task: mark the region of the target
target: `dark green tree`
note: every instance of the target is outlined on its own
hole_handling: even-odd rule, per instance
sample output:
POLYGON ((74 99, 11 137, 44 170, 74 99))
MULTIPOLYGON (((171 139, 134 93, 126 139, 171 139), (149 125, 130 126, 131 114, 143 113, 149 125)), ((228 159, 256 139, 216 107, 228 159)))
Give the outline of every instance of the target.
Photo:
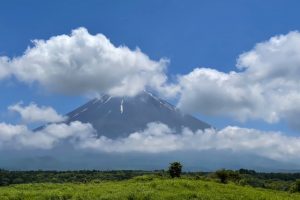
POLYGON ((229 174, 227 170, 223 169, 219 170, 215 172, 216 175, 219 179, 221 183, 226 184, 228 182, 229 174))
POLYGON ((180 177, 182 170, 182 166, 180 162, 172 162, 174 163, 170 163, 169 169, 168 171, 170 175, 172 178, 179 177, 180 177))

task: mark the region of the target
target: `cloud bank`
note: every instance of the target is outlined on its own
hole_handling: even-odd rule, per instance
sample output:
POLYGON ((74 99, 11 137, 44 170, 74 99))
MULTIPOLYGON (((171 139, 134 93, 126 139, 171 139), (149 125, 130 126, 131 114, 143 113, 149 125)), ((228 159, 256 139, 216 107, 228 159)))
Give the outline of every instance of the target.
POLYGON ((299 158, 300 148, 300 137, 288 137, 279 132, 272 132, 229 126, 219 131, 214 129, 199 130, 194 132, 187 128, 183 128, 181 133, 177 134, 168 126, 162 123, 157 122, 153 122, 148 124, 147 128, 145 130, 129 134, 129 136, 125 138, 121 138, 113 140, 102 136, 98 138, 89 137, 89 140, 82 140, 79 146, 82 148, 94 149, 99 151, 112 152, 139 152, 156 153, 178 151, 198 151, 214 149, 215 150, 229 150, 241 153, 249 153, 280 161, 288 161, 292 159, 299 158))
POLYGON ((90 124, 86 124, 76 121, 74 121, 68 125, 63 123, 57 124, 52 124, 47 126, 43 129, 35 132, 30 130, 27 126, 23 125, 15 125, 3 123, 0 123, 0 147, 8 149, 21 149, 25 148, 44 149, 51 149, 62 142, 68 139, 69 141, 75 140, 79 140, 83 138, 87 139, 90 134, 93 134, 94 130, 90 124))
POLYGON ((164 124, 159 122, 153 122, 148 124, 146 129, 136 132, 130 134, 126 137, 115 139, 111 139, 104 136, 98 136, 91 124, 75 121, 68 125, 63 123, 59 124, 52 124, 47 126, 43 129, 35 132, 30 131, 25 125, 15 125, 0 123, 0 148, 19 149, 29 148, 32 149, 52 149, 59 145, 68 143, 77 149, 84 149, 88 151, 115 153, 126 153, 130 152, 149 153, 162 153, 178 151, 196 151, 200 152, 204 150, 229 150, 235 152, 255 155, 279 161, 288 161, 300 164, 298 161, 300 156, 300 138, 296 137, 286 136, 279 132, 271 132, 230 126, 218 131, 214 129, 200 130, 193 132, 187 128, 183 128, 181 133, 176 133, 171 128, 164 124))

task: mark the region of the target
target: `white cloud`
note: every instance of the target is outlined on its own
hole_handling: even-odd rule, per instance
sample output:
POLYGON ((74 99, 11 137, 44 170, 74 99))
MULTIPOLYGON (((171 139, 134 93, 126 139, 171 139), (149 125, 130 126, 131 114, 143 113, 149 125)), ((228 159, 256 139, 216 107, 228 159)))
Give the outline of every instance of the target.
MULTIPOLYGON (((127 95, 131 96, 149 87, 166 95, 179 93, 179 99, 178 106, 186 111, 211 115, 224 115, 243 121, 251 119, 262 119, 269 123, 275 123, 285 119, 292 127, 300 129, 300 77, 300 32, 295 32, 273 37, 269 40, 258 44, 251 50, 240 55, 237 61, 237 70, 227 73, 222 72, 209 68, 197 68, 188 74, 178 76, 178 83, 168 85, 165 71, 168 61, 164 59, 157 61, 152 60, 138 49, 131 50, 125 46, 115 47, 103 34, 91 35, 83 27, 72 31, 71 35, 59 35, 46 40, 35 40, 33 47, 27 49, 23 55, 16 58, 0 57, 0 79, 11 76, 26 83, 36 83, 52 91, 68 94, 98 94, 103 92, 119 96, 127 95)), ((32 132, 25 126, 0 123, 0 146, 8 146, 16 148, 51 148, 63 141, 70 141, 75 147, 108 152, 141 152, 154 153, 175 151, 194 150, 198 151, 210 149, 222 150, 227 149, 234 151, 252 153, 274 159, 281 160, 299 159, 300 151, 300 138, 287 136, 279 132, 271 132, 235 127, 227 127, 221 130, 209 130, 193 132, 185 128, 180 134, 173 134, 173 130, 161 123, 150 123, 146 129, 138 132, 132 133, 127 137, 113 140, 103 136, 99 138, 91 125, 73 121, 71 124, 51 124, 41 131, 32 132)), ((39 107, 33 103, 26 107, 18 104, 10 107, 10 110, 18 112, 24 121, 30 123, 38 121, 47 122, 55 122, 60 121, 64 118, 58 114, 50 107, 39 107)))
POLYGON ((68 94, 90 95, 91 94, 107 93, 120 96, 125 95, 131 96, 137 94, 147 87, 159 90, 165 84, 167 77, 164 73, 168 60, 164 59, 157 61, 152 60, 138 49, 132 50, 125 46, 114 46, 103 34, 92 35, 84 28, 79 28, 72 31, 71 35, 60 35, 52 37, 47 40, 33 40, 34 46, 28 48, 22 56, 9 59, 6 57, 0 57, 0 78, 10 75, 14 75, 17 79, 26 83, 36 83, 52 91, 68 94))
POLYGON ((300 113, 300 80, 299 76, 300 72, 300 32, 291 32, 286 35, 276 36, 265 42, 257 44, 251 51, 241 54, 237 61, 237 66, 241 71, 225 73, 209 68, 197 68, 188 74, 179 76, 180 98, 178 105, 182 109, 196 113, 201 113, 211 115, 218 115, 229 116, 242 121, 250 119, 262 119, 267 122, 271 123, 275 123, 281 120, 287 121, 292 127, 300 129, 300 124, 298 120, 300 113))
POLYGON ((300 130, 300 124, 297 119, 300 115, 300 107, 298 103, 300 99, 300 33, 295 31, 287 34, 273 37, 269 40, 258 44, 251 50, 240 55, 237 61, 237 70, 227 73, 222 72, 209 68, 197 68, 185 75, 178 75, 178 82, 172 84, 168 82, 165 72, 168 61, 164 59, 152 60, 145 54, 138 49, 132 50, 124 46, 115 46, 102 34, 91 35, 85 28, 79 28, 72 31, 71 35, 58 35, 46 40, 34 40, 34 45, 26 50, 23 55, 15 58, 0 57, 0 79, 14 75, 18 80, 28 83, 37 83, 41 86, 53 91, 66 94, 93 95, 103 93, 120 96, 126 95, 132 96, 149 87, 164 96, 179 96, 178 107, 189 112, 210 115, 219 115, 228 116, 241 121, 256 119, 261 119, 269 123, 274 123, 284 120, 296 129, 300 130))
POLYGON ((15 125, 7 124, 2 122, 1 124, 0 122, 0 147, 1 145, 1 144, 11 140, 16 136, 17 136, 28 131, 27 127, 22 125, 15 125))
POLYGON ((75 121, 68 125, 63 123, 47 125, 45 129, 34 132, 30 131, 26 126, 0 123, 0 147, 19 149, 27 148, 44 149, 50 149, 67 142, 75 147, 73 148, 112 153, 126 153, 130 152, 151 153, 158 153, 180 151, 191 151, 200 152, 204 150, 230 150, 234 152, 241 153, 256 155, 280 161, 284 161, 298 163, 300 156, 300 137, 286 136, 279 132, 261 131, 253 129, 234 127, 230 126, 218 131, 214 129, 200 130, 193 132, 187 128, 183 128, 181 133, 175 133, 171 128, 164 124, 157 122, 153 122, 148 124, 146 129, 129 134, 128 137, 113 139, 108 138, 104 136, 98 136, 91 124, 75 121))
POLYGON ((7 108, 10 109, 8 110, 19 113, 23 122, 28 123, 42 122, 46 123, 57 122, 61 122, 67 119, 65 118, 67 117, 58 114, 53 108, 45 106, 40 106, 42 107, 37 106, 35 103, 31 103, 27 106, 22 106, 22 103, 17 103, 19 104, 12 105, 7 108))
POLYGON ((9 76, 10 74, 10 70, 8 66, 8 64, 9 58, 7 57, 0 57, 0 80, 9 76))
POLYGON ((74 121, 68 125, 63 123, 59 124, 52 124, 47 126, 43 129, 38 131, 32 131, 23 125, 13 125, 4 123, 0 123, 0 147, 8 148, 21 149, 26 148, 49 149, 53 148, 58 144, 66 140, 75 141, 81 140, 81 138, 88 139, 92 135, 93 135, 95 131, 91 125, 87 123, 82 123, 78 121, 74 121))
POLYGON ((92 137, 87 140, 82 140, 78 147, 84 148, 91 149, 108 152, 148 152, 153 153, 166 152, 170 151, 179 150, 181 147, 177 140, 178 138, 167 125, 160 123, 153 122, 148 124, 146 129, 139 132, 131 133, 128 137, 124 138, 115 139, 115 140, 108 138, 104 136, 98 137, 92 137))
POLYGON ((285 161, 292 161, 292 160, 300 157, 300 138, 286 136, 279 132, 261 131, 253 129, 234 127, 230 126, 218 131, 214 129, 199 130, 194 132, 184 127, 180 134, 175 134, 173 130, 166 125, 158 122, 152 122, 154 123, 149 123, 146 129, 138 132, 132 133, 127 138, 111 139, 103 136, 101 137, 90 137, 86 140, 81 140, 79 146, 80 148, 91 149, 108 152, 131 152, 156 153, 178 151, 198 151, 214 149, 217 150, 231 150, 235 152, 242 153, 252 154, 276 160, 285 161))

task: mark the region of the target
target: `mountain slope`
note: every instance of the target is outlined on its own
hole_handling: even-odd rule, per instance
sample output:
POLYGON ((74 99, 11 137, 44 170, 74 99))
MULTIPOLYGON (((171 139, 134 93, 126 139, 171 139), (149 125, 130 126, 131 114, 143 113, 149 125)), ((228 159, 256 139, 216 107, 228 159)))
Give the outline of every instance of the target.
POLYGON ((178 132, 184 127, 188 127, 192 130, 211 128, 212 127, 208 124, 199 120, 192 116, 181 112, 172 105, 165 101, 147 92, 144 92, 134 97, 113 97, 105 95, 98 99, 94 99, 82 106, 67 114, 68 118, 67 123, 77 120, 86 123, 91 123, 97 131, 99 135, 104 135, 110 138, 124 137, 131 133, 145 129, 147 124, 151 122, 161 122, 178 132))

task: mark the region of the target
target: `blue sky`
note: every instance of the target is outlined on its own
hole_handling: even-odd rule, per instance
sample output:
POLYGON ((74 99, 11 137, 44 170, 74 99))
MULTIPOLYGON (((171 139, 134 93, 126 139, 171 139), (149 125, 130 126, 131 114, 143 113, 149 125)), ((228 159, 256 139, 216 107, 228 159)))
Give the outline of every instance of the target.
MULTIPOLYGON (((155 60, 165 57, 171 61, 168 67, 168 76, 189 73, 194 67, 208 67, 227 72, 235 69, 236 60, 239 54, 249 50, 258 42, 264 41, 277 34, 285 34, 291 31, 300 29, 299 1, 233 1, 135 1, 56 1, 28 1, 24 2, 16 1, 2 1, 0 9, 0 55, 12 57, 22 55, 32 39, 47 39, 52 36, 63 34, 69 34, 71 30, 80 27, 86 27, 91 34, 101 33, 110 39, 114 45, 125 45, 132 49, 139 47, 146 54, 155 60)), ((3 82, 0 87, 0 91, 5 98, 0 99, 0 109, 2 113, 2 121, 13 121, 14 117, 7 115, 7 106, 22 100, 26 103, 33 101, 39 104, 52 106, 61 113, 65 113, 87 100, 83 97, 52 94, 46 93, 33 86, 24 85, 17 81, 12 80, 3 82)), ((259 121, 250 121, 242 126, 279 130, 291 132, 283 123, 269 125, 259 121)), ((230 124, 239 124, 238 122, 216 116, 212 117, 200 115, 201 117, 220 128, 230 124)))
MULTIPOLYGON (((26 127, 21 127, 29 134, 19 141, 32 141, 30 128, 36 126, 35 122, 43 123, 60 121, 63 115, 89 100, 85 92, 106 92, 113 94, 126 91, 133 94, 149 87, 155 92, 185 110, 210 123, 222 131, 211 133, 212 149, 215 141, 224 139, 218 135, 228 134, 228 142, 235 151, 241 148, 246 151, 257 153, 272 159, 293 159, 299 155, 300 150, 298 146, 300 125, 299 120, 300 81, 300 22, 299 1, 261 0, 199 1, 155 1, 99 1, 16 1, 12 0, 0 2, 0 100, 0 125, 10 133, 19 134, 20 114, 26 127), (33 113, 47 113, 50 121, 41 120, 33 113), (289 152, 284 151, 287 143, 291 145, 289 152), (241 141, 240 133, 245 135, 245 141, 241 141), (31 42, 36 39, 45 40, 35 43, 31 42), (74 66, 83 71, 76 72, 74 66), (248 144, 240 147, 241 142, 248 144), (284 155, 288 152, 290 157, 284 155)), ((91 131, 89 126, 82 124, 65 127, 69 131, 77 128, 91 131)), ((48 144, 50 148, 59 139, 50 134, 48 144)), ((169 138, 171 130, 163 125, 158 124, 169 138)))

